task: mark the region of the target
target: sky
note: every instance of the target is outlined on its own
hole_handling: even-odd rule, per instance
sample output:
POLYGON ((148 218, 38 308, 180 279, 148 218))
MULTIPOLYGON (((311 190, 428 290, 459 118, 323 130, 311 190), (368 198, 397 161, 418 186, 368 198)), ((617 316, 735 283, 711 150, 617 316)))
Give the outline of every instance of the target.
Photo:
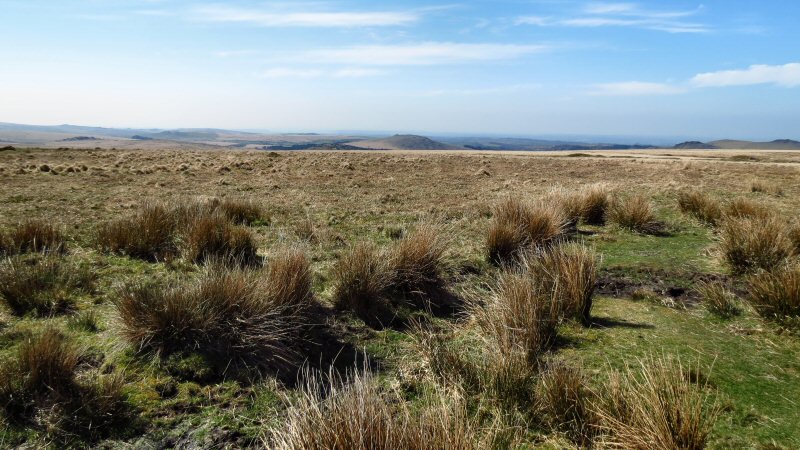
POLYGON ((379 1, 353 0, 316 1, 64 0, 0 0, 0 122, 158 128, 205 127, 283 132, 323 132, 347 130, 478 135, 540 136, 573 135, 668 136, 702 139, 730 138, 765 140, 800 137, 800 2, 795 0, 739 0, 607 2, 573 0, 379 1))

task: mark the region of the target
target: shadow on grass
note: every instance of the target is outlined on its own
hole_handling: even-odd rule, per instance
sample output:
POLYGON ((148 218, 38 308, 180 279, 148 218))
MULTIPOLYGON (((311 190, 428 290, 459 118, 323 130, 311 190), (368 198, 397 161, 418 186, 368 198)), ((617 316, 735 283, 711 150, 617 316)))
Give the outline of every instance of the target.
POLYGON ((591 327, 604 328, 616 328, 639 329, 655 329, 654 325, 646 323, 642 323, 630 322, 623 319, 619 319, 607 317, 593 317, 592 320, 591 327))

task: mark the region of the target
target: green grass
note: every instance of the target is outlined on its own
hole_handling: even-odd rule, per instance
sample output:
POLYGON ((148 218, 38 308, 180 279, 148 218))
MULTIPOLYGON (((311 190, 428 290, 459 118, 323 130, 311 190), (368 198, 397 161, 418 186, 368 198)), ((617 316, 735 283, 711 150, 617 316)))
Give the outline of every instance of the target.
POLYGON ((712 433, 712 446, 716 448, 752 447, 757 443, 764 446, 773 442, 791 448, 800 447, 800 409, 797 402, 800 397, 800 343, 795 336, 780 334, 751 315, 729 322, 718 320, 701 309, 678 311, 648 303, 617 299, 601 299, 595 303, 594 316, 602 323, 609 324, 606 328, 597 327, 590 329, 568 328, 565 333, 573 344, 560 352, 567 359, 578 358, 590 369, 599 372, 609 365, 619 368, 640 358, 652 355, 667 354, 677 355, 692 368, 699 362, 712 387, 718 394, 725 412, 712 433))

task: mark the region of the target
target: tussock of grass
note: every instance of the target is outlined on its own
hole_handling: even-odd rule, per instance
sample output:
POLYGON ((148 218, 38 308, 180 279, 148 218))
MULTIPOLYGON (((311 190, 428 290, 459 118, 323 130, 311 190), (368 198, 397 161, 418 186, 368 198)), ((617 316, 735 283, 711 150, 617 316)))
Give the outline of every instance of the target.
POLYGON ((678 204, 681 211, 694 217, 707 225, 714 226, 721 220, 723 213, 722 208, 719 201, 704 192, 697 190, 688 190, 678 193, 678 204))
POLYGON ((721 227, 718 247, 723 259, 735 274, 749 273, 759 269, 770 270, 784 263, 795 251, 794 245, 788 235, 785 223, 773 216, 765 218, 752 218, 730 219, 723 222, 721 227))
POLYGON ((605 435, 601 442, 607 446, 630 449, 704 449, 710 433, 720 411, 716 403, 712 402, 704 386, 696 384, 687 373, 679 360, 667 357, 643 359, 637 368, 629 366, 621 372, 612 372, 609 380, 600 394, 596 412, 600 419, 601 428, 605 435))
POLYGON ((540 357, 555 341, 558 327, 561 322, 560 302, 554 292, 550 291, 527 273, 504 272, 499 276, 498 284, 493 293, 484 304, 472 307, 472 315, 490 347, 496 348, 499 355, 509 355, 520 352, 528 362, 535 363, 540 357))
POLYGON ((726 288, 724 284, 720 282, 699 282, 696 288, 702 299, 703 303, 710 313, 722 318, 729 318, 741 315, 743 311, 737 300, 736 296, 726 288))
POLYGON ((748 290, 750 302, 761 316, 768 319, 792 325, 800 325, 800 267, 796 265, 778 269, 772 272, 766 272, 752 276, 748 280, 748 290))
POLYGON ((265 439, 265 445, 276 449, 319 450, 336 448, 345 449, 471 449, 486 448, 490 440, 484 435, 491 434, 491 430, 484 431, 482 436, 473 420, 469 418, 466 408, 458 395, 433 394, 420 409, 412 409, 398 391, 381 388, 377 381, 368 373, 354 375, 343 381, 331 373, 326 381, 319 377, 310 376, 298 398, 286 399, 290 404, 285 425, 265 439))
POLYGON ((336 281, 336 285, 333 297, 334 305, 341 310, 351 310, 364 319, 369 320, 382 317, 387 306, 384 297, 392 282, 392 276, 386 260, 378 249, 373 244, 361 243, 353 247, 343 255, 333 269, 333 276, 336 281))
POLYGON ((553 293, 559 300, 561 313, 564 317, 574 319, 587 326, 591 324, 591 306, 597 278, 598 255, 593 250, 580 243, 563 243, 549 249, 541 254, 524 260, 524 264, 529 273, 540 283, 544 283, 546 291, 553 293))
POLYGON ((89 271, 76 265, 67 263, 63 260, 54 256, 25 257, 18 256, 0 261, 0 298, 11 311, 18 316, 31 315, 42 317, 63 313, 75 307, 75 295, 93 290, 94 277, 89 271))
POLYGON ((420 292, 426 292, 432 287, 439 287, 445 283, 442 278, 445 266, 445 253, 447 249, 447 242, 440 232, 435 226, 428 224, 421 224, 415 230, 394 243, 388 252, 387 257, 393 288, 409 293, 420 292))
POLYGON ((763 180, 755 179, 750 182, 750 188, 751 192, 758 193, 763 193, 771 195, 779 196, 783 196, 783 191, 780 186, 774 183, 763 180))
POLYGON ((511 262, 522 253, 533 248, 547 246, 564 237, 569 220, 560 206, 554 202, 526 202, 513 198, 508 198, 496 206, 487 239, 489 258, 494 264, 505 264, 511 262))
POLYGON ((581 218, 583 222, 588 225, 604 225, 606 221, 606 212, 610 202, 610 194, 606 185, 602 184, 594 184, 583 189, 581 196, 582 205, 581 212, 581 218))
POLYGON ((136 258, 153 261, 164 260, 174 257, 178 251, 175 241, 178 225, 178 218, 174 211, 163 205, 151 203, 145 205, 130 217, 123 218, 104 224, 98 229, 97 242, 100 249, 109 252, 122 254, 136 258))
POLYGON ((595 400, 593 391, 589 385, 588 377, 579 366, 566 363, 562 360, 554 360, 548 362, 540 374, 536 391, 537 407, 538 411, 543 417, 543 421, 549 429, 567 434, 573 442, 584 447, 590 447, 598 431, 597 427, 599 420, 592 406, 595 400))
POLYGON ((22 342, 13 358, 2 365, 0 380, 0 404, 7 419, 14 423, 34 423, 49 435, 51 441, 74 443, 76 437, 90 441, 103 436, 111 429, 127 420, 129 410, 123 394, 124 379, 117 374, 91 376, 79 378, 77 374, 81 353, 76 345, 57 329, 49 327, 22 342))
POLYGON ((139 349, 165 356, 175 353, 187 353, 196 352, 207 357, 219 367, 244 364, 270 370, 279 370, 292 367, 297 363, 299 343, 298 331, 308 322, 304 310, 310 301, 308 266, 300 257, 292 256, 273 261, 267 277, 258 272, 233 269, 218 265, 206 268, 197 281, 168 287, 149 285, 128 286, 122 292, 117 304, 123 327, 121 334, 139 349))
POLYGON ((210 260, 224 260, 247 265, 258 263, 257 248, 252 233, 245 228, 231 224, 227 219, 220 215, 215 214, 197 218, 188 224, 186 232, 182 239, 183 254, 187 259, 196 263, 204 263, 210 260))
POLYGON ((771 210, 762 204, 743 197, 738 197, 728 204, 725 210, 726 217, 735 218, 746 218, 766 220, 775 215, 771 210))
POLYGON ((608 215, 609 221, 625 229, 643 234, 659 235, 665 233, 665 225, 656 218, 650 201, 645 197, 641 195, 636 195, 626 198, 616 197, 609 206, 608 215))
POLYGON ((262 207, 251 199, 231 198, 224 198, 220 200, 216 199, 210 202, 210 209, 219 211, 230 221, 235 224, 248 225, 252 225, 266 221, 266 215, 262 207))
POLYGON ((53 225, 40 220, 30 220, 25 222, 21 223, 9 230, 7 234, 0 236, 0 255, 4 254, 9 255, 28 253, 64 253, 66 250, 65 238, 59 229, 53 225))

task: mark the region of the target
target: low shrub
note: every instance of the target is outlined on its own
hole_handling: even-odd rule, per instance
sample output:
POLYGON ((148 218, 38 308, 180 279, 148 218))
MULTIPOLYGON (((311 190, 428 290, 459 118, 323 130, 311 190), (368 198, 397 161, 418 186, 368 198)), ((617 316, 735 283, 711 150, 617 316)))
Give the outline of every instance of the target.
POLYGON ((386 255, 392 282, 391 287, 406 293, 426 292, 432 288, 439 287, 444 283, 442 277, 446 263, 445 254, 447 247, 447 242, 436 227, 429 224, 422 224, 415 230, 394 243, 386 255))
POLYGON ((742 310, 734 294, 727 289, 723 283, 719 282, 699 282, 696 289, 708 311, 717 316, 723 318, 729 318, 741 315, 742 310))
POLYGON ((492 222, 487 239, 489 258, 494 264, 505 264, 511 262, 525 251, 538 247, 545 247, 563 238, 569 221, 561 207, 553 202, 541 202, 529 203, 513 198, 509 198, 495 206, 492 222))
POLYGON ((712 428, 720 412, 718 405, 712 401, 704 386, 698 385, 684 369, 680 361, 669 357, 643 359, 636 370, 629 365, 621 372, 611 372, 609 380, 601 391, 595 409, 600 422, 600 428, 604 434, 601 441, 604 445, 618 448, 637 449, 704 449, 712 428))
POLYGON ((616 198, 611 202, 608 212, 608 220, 624 229, 643 234, 659 235, 665 233, 665 227, 663 223, 656 219, 650 201, 645 197, 641 195, 634 195, 627 198, 616 198))
POLYGON ((122 254, 132 257, 151 261, 166 260, 176 256, 178 251, 175 240, 178 229, 178 217, 175 212, 163 205, 151 203, 145 205, 130 217, 119 219, 102 225, 97 231, 97 241, 99 248, 103 251, 122 254))
POLYGON ((353 247, 340 258, 333 270, 333 276, 335 283, 333 301, 337 309, 354 311, 359 317, 366 320, 381 319, 386 313, 387 307, 385 297, 387 289, 391 286, 393 279, 386 260, 379 250, 373 244, 361 243, 353 247))
POLYGON ((30 314, 39 317, 48 316, 68 311, 75 306, 75 296, 89 292, 94 288, 95 277, 86 269, 66 262, 56 256, 25 257, 17 256, 0 261, 0 298, 15 315, 22 316, 30 314))
POLYGON ((681 211, 694 217, 704 223, 711 226, 715 226, 722 217, 723 213, 719 201, 713 198, 707 194, 698 190, 687 190, 678 193, 678 204, 681 211))
POLYGON ((794 246, 788 235, 785 224, 776 217, 752 218, 729 219, 724 221, 720 229, 718 247, 723 259, 735 274, 741 274, 755 271, 759 269, 770 270, 784 263, 794 252, 794 246))
POLYGON ((206 268, 197 281, 173 286, 131 285, 122 290, 117 306, 123 327, 122 334, 139 349, 152 352, 163 357, 176 353, 198 353, 209 358, 218 367, 251 365, 261 369, 280 370, 292 367, 297 364, 300 345, 299 330, 308 322, 303 310, 310 301, 306 274, 285 276, 283 270, 291 264, 274 263, 266 277, 255 271, 247 271, 216 265, 206 268))
POLYGON ((751 304, 762 317, 784 323, 791 324, 800 324, 800 267, 796 265, 781 268, 772 272, 765 272, 751 276, 748 280, 748 293, 751 304))

